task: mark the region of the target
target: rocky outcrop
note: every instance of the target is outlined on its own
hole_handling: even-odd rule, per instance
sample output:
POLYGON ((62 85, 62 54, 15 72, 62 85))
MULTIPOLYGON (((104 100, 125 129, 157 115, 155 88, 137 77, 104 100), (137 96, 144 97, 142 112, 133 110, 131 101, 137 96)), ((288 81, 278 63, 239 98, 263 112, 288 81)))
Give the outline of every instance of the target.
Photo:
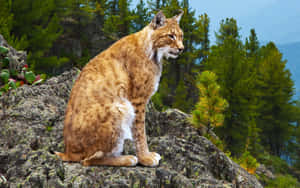
MULTIPOLYGON (((106 167, 100 166, 84 167, 77 163, 71 163, 63 162, 54 155, 52 151, 63 151, 63 125, 64 113, 70 91, 79 71, 75 68, 56 77, 51 78, 41 85, 28 86, 24 85, 2 97, 0 101, 4 101, 5 105, 0 105, 0 187, 207 187, 253 187, 257 188, 262 187, 255 177, 249 174, 237 164, 232 161, 222 152, 208 140, 200 135, 199 130, 191 127, 187 119, 188 115, 172 108, 164 112, 156 112, 150 103, 147 109, 147 129, 148 141, 150 149, 161 154, 162 158, 159 167, 151 168, 141 166, 131 167, 106 167)), ((134 143, 126 141, 124 154, 135 154, 134 143)))
MULTIPOLYGON (((0 137, 0 168, 2 187, 15 187, 19 186, 28 187, 67 187, 71 186, 78 187, 161 187, 192 187, 196 186, 203 187, 262 187, 256 179, 232 161, 206 138, 199 135, 199 131, 190 126, 187 120, 188 115, 177 110, 171 109, 164 112, 157 112, 149 104, 147 114, 147 128, 149 145, 152 151, 156 151, 163 156, 159 167, 151 168, 139 166, 130 168, 122 167, 84 167, 76 163, 68 163, 60 161, 52 152, 54 150, 63 151, 63 135, 62 135, 64 111, 72 85, 79 71, 73 69, 57 77, 53 77, 41 85, 21 87, 7 97, 7 108, 2 115, 0 137)), ((124 152, 134 154, 134 145, 128 140, 124 152)), ((3 107, 1 107, 0 113, 3 113, 3 107)))

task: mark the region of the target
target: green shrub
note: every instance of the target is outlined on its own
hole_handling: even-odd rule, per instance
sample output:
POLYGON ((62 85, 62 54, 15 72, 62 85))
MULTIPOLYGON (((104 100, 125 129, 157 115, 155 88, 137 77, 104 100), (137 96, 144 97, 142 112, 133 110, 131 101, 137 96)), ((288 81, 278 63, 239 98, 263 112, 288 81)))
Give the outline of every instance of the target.
POLYGON ((289 170, 290 168, 286 161, 285 161, 279 157, 271 155, 267 153, 263 153, 263 154, 258 156, 258 158, 260 162, 261 163, 268 167, 272 167, 274 170, 275 174, 285 174, 289 173, 289 170))
POLYGON ((22 85, 25 84, 35 85, 40 83, 44 81, 46 77, 47 76, 43 74, 41 75, 36 75, 31 71, 29 70, 27 65, 25 65, 19 73, 16 69, 11 69, 9 63, 10 65, 10 61, 8 57, 7 58, 8 49, 0 45, 0 96, 2 96, 4 92, 5 93, 17 88, 22 85))
POLYGON ((267 183, 267 184, 266 188, 299 188, 300 186, 300 184, 295 177, 294 179, 292 176, 288 175, 280 175, 274 180, 269 180, 267 183))
POLYGON ((251 174, 255 174, 256 169, 259 165, 259 164, 256 159, 257 158, 255 158, 251 155, 249 151, 245 151, 240 158, 234 160, 237 162, 237 163, 251 174))
POLYGON ((224 116, 223 111, 228 107, 228 102, 220 96, 219 89, 220 91, 220 87, 217 83, 217 76, 212 72, 208 71, 204 71, 198 76, 197 81, 197 86, 199 90, 199 101, 196 105, 195 109, 192 113, 192 117, 191 121, 194 126, 198 128, 204 125, 208 128, 208 132, 212 128, 222 126, 224 120, 224 116))

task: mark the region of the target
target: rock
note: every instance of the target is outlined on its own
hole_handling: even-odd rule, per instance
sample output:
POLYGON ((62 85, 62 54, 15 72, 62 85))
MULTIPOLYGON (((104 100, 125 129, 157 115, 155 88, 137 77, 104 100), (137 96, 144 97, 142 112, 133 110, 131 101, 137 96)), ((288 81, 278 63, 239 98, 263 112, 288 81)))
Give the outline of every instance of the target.
MULTIPOLYGON (((271 170, 266 167, 265 165, 261 164, 260 164, 256 170, 255 173, 259 176, 259 180, 262 185, 265 186, 267 185, 267 180, 274 180, 276 177, 271 170)), ((296 175, 295 177, 297 177, 296 175)))
MULTIPOLYGON (((63 122, 65 109, 72 86, 79 72, 79 69, 72 69, 56 77, 53 77, 42 84, 33 86, 23 85, 6 96, 5 106, 0 105, 0 187, 117 187, 203 187, 207 188, 240 187, 253 187, 258 188, 262 187, 255 176, 251 175, 231 160, 205 137, 200 136, 199 131, 190 125, 188 119, 189 115, 175 109, 170 109, 164 112, 157 112, 150 103, 147 108, 147 114, 146 118, 148 141, 150 149, 161 154, 162 158, 159 166, 154 168, 144 167, 139 165, 135 167, 108 167, 102 166, 84 167, 77 163, 71 163, 63 162, 54 155, 52 151, 63 151, 63 122)), ((135 154, 134 144, 130 141, 125 141, 124 154, 135 154)))
POLYGON ((265 167, 266 166, 262 164, 256 169, 255 173, 261 176, 262 175, 263 175, 269 179, 275 179, 276 177, 270 170, 265 167))
POLYGON ((7 56, 10 61, 10 69, 17 70, 17 72, 20 72, 24 65, 26 64, 27 54, 25 51, 18 51, 11 47, 3 37, 0 33, 0 46, 3 46, 9 49, 7 56))

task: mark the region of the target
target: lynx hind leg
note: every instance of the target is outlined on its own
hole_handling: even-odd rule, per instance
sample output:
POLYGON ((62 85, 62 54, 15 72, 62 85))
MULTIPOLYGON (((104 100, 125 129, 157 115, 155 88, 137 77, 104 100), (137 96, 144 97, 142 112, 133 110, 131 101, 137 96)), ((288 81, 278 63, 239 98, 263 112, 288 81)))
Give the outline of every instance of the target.
POLYGON ((70 153, 72 154, 69 153, 69 154, 58 152, 54 152, 54 154, 58 156, 63 161, 77 162, 81 160, 82 156, 81 154, 74 154, 70 153))
POLYGON ((131 129, 135 116, 134 109, 130 102, 126 99, 121 99, 121 100, 113 104, 116 110, 116 113, 118 113, 120 118, 121 118, 121 124, 115 126, 120 126, 120 132, 118 140, 116 144, 113 148, 110 153, 104 153, 100 151, 97 152, 91 156, 81 161, 82 165, 87 166, 95 165, 118 166, 134 166, 136 165, 138 161, 137 157, 136 157, 132 155, 119 155, 121 154, 123 150, 124 140, 127 139, 132 139, 132 134, 131 129))
POLYGON ((110 156, 99 158, 91 158, 86 160, 82 160, 81 163, 82 165, 87 166, 99 165, 110 166, 134 166, 136 165, 138 161, 137 157, 136 157, 132 155, 122 155, 120 156, 110 156))

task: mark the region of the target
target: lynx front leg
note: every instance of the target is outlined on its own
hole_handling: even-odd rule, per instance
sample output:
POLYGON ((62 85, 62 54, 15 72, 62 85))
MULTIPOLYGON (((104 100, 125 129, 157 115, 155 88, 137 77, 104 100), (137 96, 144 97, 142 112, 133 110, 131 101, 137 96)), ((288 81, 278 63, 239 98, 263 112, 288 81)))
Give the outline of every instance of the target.
POLYGON ((137 103, 138 104, 134 104, 135 108, 136 116, 135 123, 133 127, 133 133, 136 147, 138 160, 142 165, 147 166, 157 166, 159 163, 160 158, 161 158, 159 154, 154 152, 149 152, 148 146, 147 143, 147 139, 145 129, 145 104, 141 104, 137 103))

